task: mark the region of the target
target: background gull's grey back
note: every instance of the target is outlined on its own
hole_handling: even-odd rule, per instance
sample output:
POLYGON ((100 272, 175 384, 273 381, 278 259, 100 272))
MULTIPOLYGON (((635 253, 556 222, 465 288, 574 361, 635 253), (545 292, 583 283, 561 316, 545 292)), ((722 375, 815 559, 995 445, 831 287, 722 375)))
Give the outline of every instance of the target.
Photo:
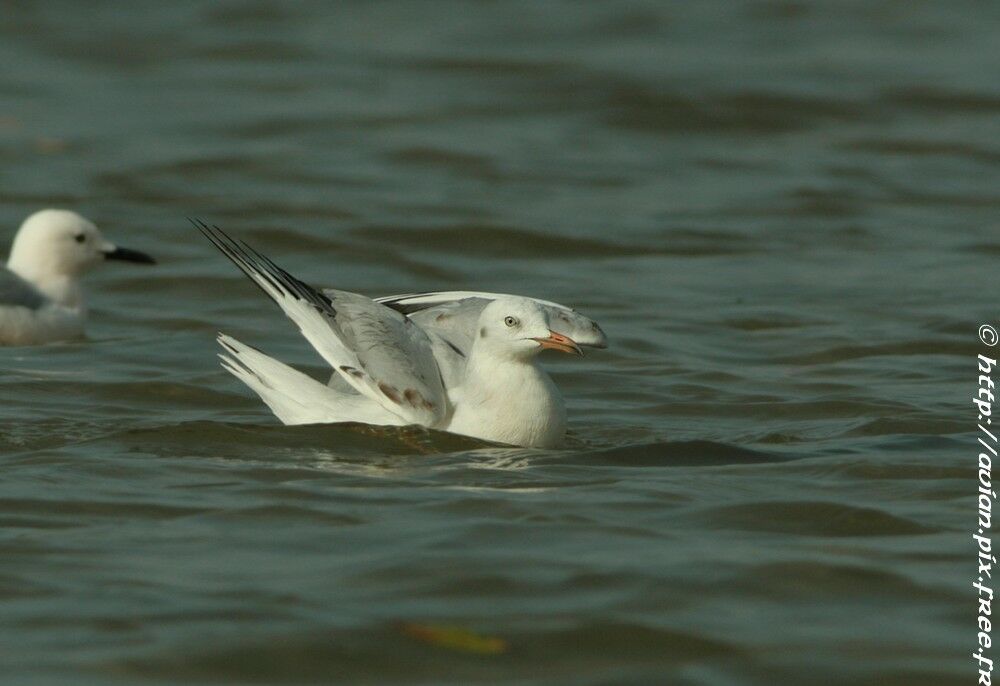
POLYGON ((90 280, 93 316, 87 343, 0 350, 0 657, 5 683, 480 683, 503 684, 967 683, 973 676, 973 420, 975 326, 995 316, 1000 118, 1000 14, 991 2, 217 3, 6 3, 0 16, 0 219, 7 241, 24 215, 49 204, 80 210, 117 240, 161 258, 152 270, 112 265, 90 280), (578 360, 547 359, 570 404, 572 440, 566 451, 495 450, 458 438, 328 427, 287 430, 216 364, 213 335, 221 329, 320 375, 324 367, 287 321, 186 223, 193 214, 246 238, 307 282, 373 294, 447 288, 510 290, 566 302, 603 323, 613 347, 578 360), (421 643, 400 629, 400 622, 455 625, 507 641, 507 651, 488 656, 421 643))

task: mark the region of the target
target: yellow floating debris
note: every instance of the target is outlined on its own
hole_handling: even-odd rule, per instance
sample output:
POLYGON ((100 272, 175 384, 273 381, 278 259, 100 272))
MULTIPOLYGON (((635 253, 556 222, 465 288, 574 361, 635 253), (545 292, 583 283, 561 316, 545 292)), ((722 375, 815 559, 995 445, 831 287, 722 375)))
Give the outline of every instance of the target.
POLYGON ((495 655, 505 653, 508 648, 508 644, 505 640, 495 637, 483 636, 461 627, 445 625, 424 624, 405 622, 400 624, 401 632, 412 638, 440 647, 470 653, 495 655))

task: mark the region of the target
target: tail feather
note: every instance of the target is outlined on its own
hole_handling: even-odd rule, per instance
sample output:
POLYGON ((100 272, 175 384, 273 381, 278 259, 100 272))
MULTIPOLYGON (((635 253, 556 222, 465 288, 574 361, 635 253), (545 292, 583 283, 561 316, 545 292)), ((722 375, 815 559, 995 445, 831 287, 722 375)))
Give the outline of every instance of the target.
POLYGON ((219 355, 223 367, 255 392, 271 409, 277 418, 286 425, 343 422, 360 422, 385 425, 398 425, 406 423, 373 401, 352 391, 346 393, 332 389, 301 372, 225 334, 219 334, 218 341, 226 352, 219 355))

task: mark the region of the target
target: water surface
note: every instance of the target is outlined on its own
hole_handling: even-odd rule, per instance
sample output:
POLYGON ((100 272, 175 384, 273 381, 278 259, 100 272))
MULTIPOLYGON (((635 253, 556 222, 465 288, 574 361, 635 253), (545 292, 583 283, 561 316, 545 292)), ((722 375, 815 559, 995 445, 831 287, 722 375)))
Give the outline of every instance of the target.
POLYGON ((23 216, 45 205, 66 206, 90 216, 115 240, 161 258, 153 270, 115 264, 90 279, 93 314, 87 342, 0 350, 0 633, 4 683, 942 684, 973 679, 972 422, 976 326, 995 317, 1000 101, 996 8, 984 3, 804 2, 406 3, 100 3, 84 15, 75 3, 12 4, 0 19, 0 221, 9 237, 23 216), (563 451, 511 450, 442 434, 345 426, 285 428, 216 364, 214 336, 220 329, 321 377, 324 365, 282 316, 186 223, 185 216, 201 217, 249 240, 306 282, 372 294, 464 288, 520 292, 571 304, 602 323, 612 347, 577 359, 547 359, 569 405, 571 437, 563 451), (470 631, 466 644, 433 639, 440 626, 470 631))

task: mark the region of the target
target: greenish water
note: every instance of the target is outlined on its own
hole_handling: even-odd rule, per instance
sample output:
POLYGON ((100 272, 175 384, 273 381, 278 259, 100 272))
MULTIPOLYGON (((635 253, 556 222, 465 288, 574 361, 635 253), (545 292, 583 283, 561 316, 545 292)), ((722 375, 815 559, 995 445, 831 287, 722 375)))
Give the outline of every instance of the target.
POLYGON ((878 2, 145 3, 9 3, 0 18, 0 220, 8 238, 25 215, 45 205, 66 206, 93 218, 113 240, 157 255, 157 268, 110 267, 90 279, 92 319, 85 343, 0 350, 0 663, 4 683, 737 684, 958 684, 974 680, 974 407, 976 327, 995 318, 1000 100, 997 8, 978 2, 878 2), (578 360, 548 360, 570 408, 571 443, 562 451, 501 449, 446 435, 345 426, 286 428, 216 363, 214 333, 221 329, 321 377, 325 368, 285 319, 185 222, 185 216, 201 216, 249 240, 305 281, 371 294, 465 288, 520 292, 572 304, 601 323, 612 345, 578 360), (458 626, 502 647, 492 651, 421 638, 412 626, 458 626))

